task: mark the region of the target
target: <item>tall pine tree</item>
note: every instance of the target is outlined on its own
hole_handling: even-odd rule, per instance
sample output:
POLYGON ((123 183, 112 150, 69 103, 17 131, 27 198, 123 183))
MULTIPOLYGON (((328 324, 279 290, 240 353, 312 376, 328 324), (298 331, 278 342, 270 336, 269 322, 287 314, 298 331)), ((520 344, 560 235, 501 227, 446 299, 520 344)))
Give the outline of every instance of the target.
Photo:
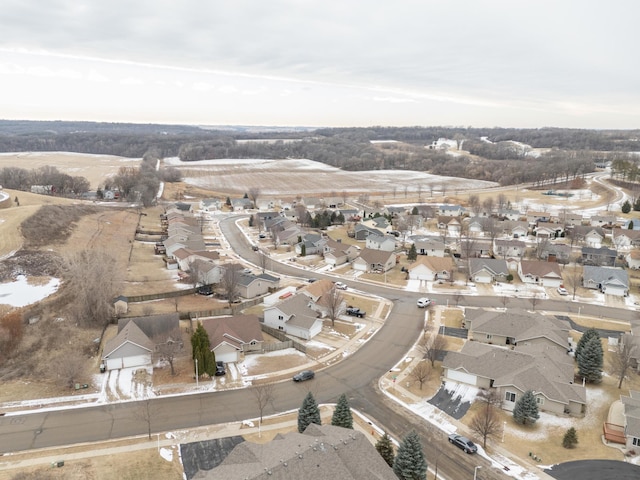
POLYGON ((298 412, 298 432, 302 434, 309 424, 313 423, 321 426, 321 418, 318 406, 312 393, 310 391, 305 398, 298 412))
POLYGON ((414 243, 412 243, 407 254, 407 260, 411 261, 415 261, 417 258, 417 251, 416 247, 414 243))
POLYGON ((527 390, 524 395, 517 400, 513 412, 513 417, 516 423, 524 425, 530 424, 534 424, 539 417, 539 411, 535 396, 531 390, 527 390))
POLYGON ((349 403, 346 394, 342 394, 339 398, 332 416, 331 425, 336 426, 353 429, 353 420, 352 415, 349 403))
POLYGON ((401 442, 396 455, 393 466, 393 470, 400 480, 426 480, 427 464, 425 459, 421 442, 417 433, 413 430, 405 436, 401 442))
POLYGON ((600 338, 599 332, 593 328, 589 328, 584 332, 582 336, 578 342, 575 353, 575 358, 577 359, 584 345, 588 341, 592 338, 600 338))
POLYGON ((390 438, 386 432, 385 432, 375 445, 375 447, 378 452, 390 467, 393 467, 395 456, 393 444, 390 438))
POLYGON ((210 346, 210 342, 207 331, 203 327, 202 323, 198 322, 198 325, 191 338, 192 351, 192 355, 194 362, 197 360, 197 365, 198 375, 207 374, 210 376, 214 376, 216 368, 215 355, 211 350, 210 346))
POLYGON ((603 355, 604 355, 601 342, 599 336, 593 336, 583 345, 577 357, 579 375, 583 377, 587 382, 593 383, 601 381, 603 368, 603 355))

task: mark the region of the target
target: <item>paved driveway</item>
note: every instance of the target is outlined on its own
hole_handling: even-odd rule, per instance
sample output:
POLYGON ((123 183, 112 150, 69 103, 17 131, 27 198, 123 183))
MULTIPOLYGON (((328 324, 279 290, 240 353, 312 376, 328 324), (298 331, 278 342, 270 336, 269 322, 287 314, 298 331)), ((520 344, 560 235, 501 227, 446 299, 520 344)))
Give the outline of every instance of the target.
POLYGON ((450 416, 458 420, 462 418, 467 412, 471 405, 468 394, 471 393, 471 397, 475 397, 475 392, 478 390, 473 387, 461 385, 457 386, 455 390, 447 391, 444 384, 439 390, 428 402, 446 413, 450 416))
POLYGON ((640 466, 620 461, 604 460, 586 460, 563 463, 554 466, 550 469, 545 470, 545 473, 559 480, 603 480, 607 479, 624 480, 636 480, 640 478, 640 466))

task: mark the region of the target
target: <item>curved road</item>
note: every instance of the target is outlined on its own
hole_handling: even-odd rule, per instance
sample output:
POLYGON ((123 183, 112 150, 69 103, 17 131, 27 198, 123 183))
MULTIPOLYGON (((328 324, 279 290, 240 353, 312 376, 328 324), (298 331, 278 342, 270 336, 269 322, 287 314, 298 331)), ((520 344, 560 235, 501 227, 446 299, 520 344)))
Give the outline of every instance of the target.
MULTIPOLYGON (((421 435, 427 459, 431 466, 438 460, 438 470, 446 474, 445 478, 471 478, 476 465, 484 466, 481 479, 508 478, 501 472, 493 468, 481 457, 468 455, 448 444, 442 431, 401 408, 378 391, 377 380, 404 357, 418 336, 422 333, 423 315, 418 313, 415 303, 420 294, 382 286, 349 281, 344 282, 363 291, 383 296, 393 301, 394 305, 384 326, 367 342, 345 361, 318 372, 314 381, 301 384, 283 382, 276 384, 273 407, 276 412, 297 409, 308 389, 312 390, 319 403, 335 402, 340 394, 347 392, 352 406, 373 419, 396 438, 400 438, 413 428, 421 435)), ((148 433, 149 423, 144 419, 149 418, 152 432, 167 431, 206 425, 240 421, 259 416, 255 398, 245 389, 155 398, 148 400, 59 410, 43 411, 0 417, 0 453, 104 440, 148 433)), ((240 255, 258 264, 258 257, 234 223, 234 217, 221 222, 222 231, 240 255)), ((638 317, 634 311, 587 305, 582 305, 582 312, 591 315, 600 315, 627 320, 638 317)), ((539 300, 536 308, 562 312, 577 311, 577 304, 556 300, 539 300)), ((463 304, 471 306, 497 306, 500 301, 496 297, 464 297, 463 304)), ((305 272, 287 265, 274 264, 274 270, 282 274, 300 276, 305 272)), ((510 299, 509 307, 530 308, 530 302, 525 299, 510 299)), ((433 295, 441 302, 454 300, 452 295, 433 295)), ((313 272, 314 277, 331 277, 313 272)))

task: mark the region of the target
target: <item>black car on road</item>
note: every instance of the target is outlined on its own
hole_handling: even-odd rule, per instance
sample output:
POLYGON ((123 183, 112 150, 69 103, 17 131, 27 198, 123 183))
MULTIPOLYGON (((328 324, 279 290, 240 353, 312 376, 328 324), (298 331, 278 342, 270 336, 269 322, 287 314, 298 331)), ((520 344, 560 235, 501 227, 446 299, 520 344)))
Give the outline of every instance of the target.
POLYGON ((313 379, 315 375, 314 371, 310 370, 303 370, 294 376, 293 379, 296 382, 307 381, 305 380, 313 379))

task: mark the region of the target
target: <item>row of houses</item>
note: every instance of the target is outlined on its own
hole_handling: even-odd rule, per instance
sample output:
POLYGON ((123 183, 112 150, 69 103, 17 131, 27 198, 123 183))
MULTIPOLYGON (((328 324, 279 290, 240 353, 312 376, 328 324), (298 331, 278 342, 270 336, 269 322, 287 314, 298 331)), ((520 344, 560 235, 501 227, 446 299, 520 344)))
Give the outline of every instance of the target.
POLYGON ((465 308, 464 326, 468 331, 468 338, 460 352, 448 352, 443 361, 443 380, 471 385, 487 390, 495 390, 502 401, 502 408, 512 411, 516 402, 528 389, 533 392, 540 410, 559 414, 584 415, 586 411, 586 391, 584 385, 574 383, 574 358, 568 354, 572 347, 569 335, 570 326, 567 321, 522 310, 512 309, 505 311, 465 308))

